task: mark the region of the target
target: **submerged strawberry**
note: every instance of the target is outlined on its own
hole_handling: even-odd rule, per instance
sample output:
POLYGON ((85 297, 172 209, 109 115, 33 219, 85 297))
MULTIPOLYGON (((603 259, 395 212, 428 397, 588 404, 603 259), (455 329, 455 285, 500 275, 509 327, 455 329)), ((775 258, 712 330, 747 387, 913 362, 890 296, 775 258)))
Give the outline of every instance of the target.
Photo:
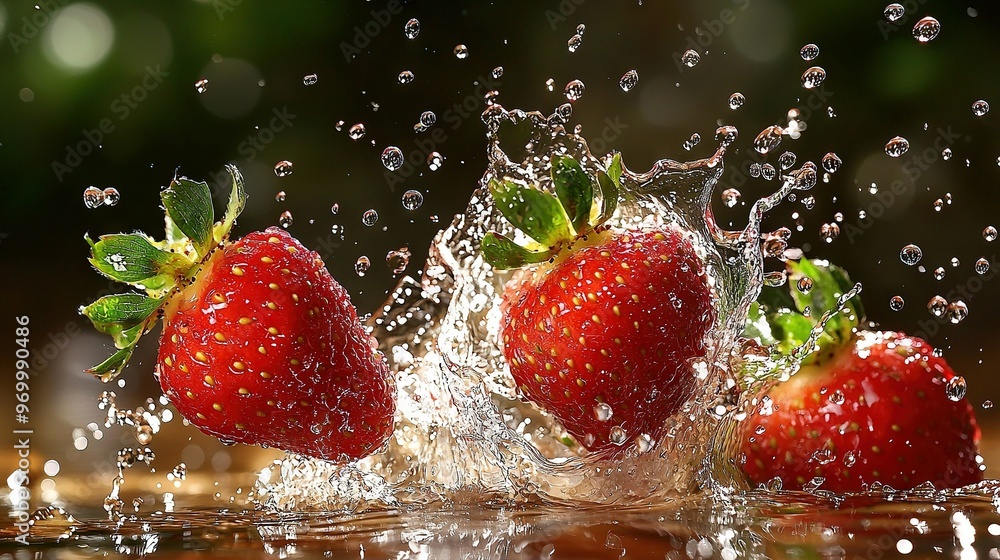
POLYGON ((615 210, 621 166, 617 157, 608 171, 597 176, 603 199, 602 209, 595 225, 590 222, 595 182, 574 159, 565 157, 554 160, 553 179, 557 197, 509 182, 491 184, 492 193, 502 214, 544 248, 534 253, 493 232, 485 236, 482 249, 490 263, 501 269, 535 263, 535 268, 510 282, 503 293, 501 333, 505 358, 521 394, 560 420, 567 431, 592 452, 604 453, 641 439, 649 443, 662 435, 663 424, 693 393, 696 384, 689 362, 705 354, 705 336, 716 318, 705 268, 690 239, 675 226, 659 226, 654 229, 616 231, 602 225, 615 210))
MULTIPOLYGON (((971 406, 964 397, 964 386, 948 365, 924 340, 894 332, 854 331, 861 309, 856 298, 827 324, 816 355, 788 380, 772 387, 742 422, 738 433, 744 471, 755 485, 779 478, 784 489, 820 488, 840 492, 859 492, 878 482, 897 489, 908 489, 929 481, 939 488, 955 488, 983 479, 976 451, 980 433, 971 406)), ((845 274, 826 263, 803 261, 789 264, 791 281, 807 276, 813 282, 810 295, 793 292, 798 311, 811 304, 813 317, 836 306, 836 298, 850 287, 845 274)), ((786 350, 805 341, 815 321, 775 301, 766 318, 758 317, 756 334, 767 330, 786 350)))
POLYGON ((141 233, 105 236, 92 245, 92 264, 105 276, 146 289, 147 294, 123 294, 104 297, 82 310, 99 330, 112 335, 120 351, 91 371, 107 382, 123 370, 139 338, 162 316, 164 320, 156 370, 163 391, 182 415, 202 430, 225 441, 265 445, 329 460, 356 459, 374 452, 392 433, 394 400, 392 380, 385 361, 360 322, 347 292, 330 276, 319 256, 277 227, 250 234, 235 242, 227 242, 228 234, 245 201, 241 178, 232 167, 234 186, 225 218, 214 225, 208 185, 177 177, 161 195, 167 212, 167 240, 157 243, 141 233))

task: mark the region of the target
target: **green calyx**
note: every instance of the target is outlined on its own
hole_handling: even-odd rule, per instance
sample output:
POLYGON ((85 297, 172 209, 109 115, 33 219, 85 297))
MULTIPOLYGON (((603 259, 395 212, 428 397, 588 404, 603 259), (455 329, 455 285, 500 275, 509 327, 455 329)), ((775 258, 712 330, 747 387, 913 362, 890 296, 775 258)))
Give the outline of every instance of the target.
POLYGON ((154 326, 172 291, 194 276, 214 249, 226 240, 237 217, 243 209, 246 201, 243 179, 236 166, 228 165, 232 186, 228 204, 222 220, 215 223, 211 192, 206 182, 196 182, 184 177, 175 177, 160 196, 165 210, 166 235, 164 241, 156 241, 142 232, 101 236, 96 242, 84 236, 91 249, 90 262, 99 273, 113 280, 127 284, 145 292, 108 295, 82 308, 80 312, 92 322, 96 329, 110 335, 118 351, 102 363, 87 370, 107 382, 121 373, 131 356, 140 337, 154 326))
POLYGON ((489 190, 498 209, 509 222, 533 241, 527 248, 499 233, 491 231, 484 236, 481 246, 485 258, 494 268, 509 269, 546 261, 557 255, 562 247, 594 231, 612 216, 617 206, 621 184, 622 167, 620 155, 616 153, 607 170, 598 172, 596 179, 587 173, 578 161, 568 156, 554 158, 551 173, 555 195, 533 187, 520 185, 511 181, 490 181, 489 190), (591 219, 595 208, 595 195, 600 195, 601 203, 596 219, 591 219))
POLYGON ((827 319, 816 341, 817 348, 810 348, 811 353, 801 363, 819 363, 850 342, 864 314, 860 297, 856 295, 845 300, 845 295, 857 288, 844 270, 826 261, 804 259, 786 262, 788 287, 764 287, 757 302, 752 304, 743 336, 770 346, 782 355, 787 356, 800 351, 821 324, 823 317, 827 319))

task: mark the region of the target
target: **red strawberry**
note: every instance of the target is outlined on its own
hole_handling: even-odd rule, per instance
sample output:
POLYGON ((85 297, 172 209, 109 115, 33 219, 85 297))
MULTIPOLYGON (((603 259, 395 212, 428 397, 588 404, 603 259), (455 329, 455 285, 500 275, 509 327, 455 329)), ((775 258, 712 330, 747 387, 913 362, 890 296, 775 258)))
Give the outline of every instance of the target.
MULTIPOLYGON (((755 485, 779 478, 784 489, 800 489, 822 483, 820 488, 840 492, 859 492, 877 481, 897 489, 909 489, 930 480, 937 488, 957 488, 983 479, 976 451, 980 433, 970 404, 963 398, 964 384, 924 340, 893 332, 850 332, 854 323, 841 313, 829 324, 817 358, 786 381, 775 386, 749 412, 739 429, 739 444, 745 473, 755 485)), ((825 263, 804 261, 791 264, 792 278, 810 276, 815 296, 808 301, 830 310, 832 301, 818 303, 839 288, 825 263)), ((776 319, 780 337, 795 330, 787 318, 795 313, 785 308, 786 320, 776 319)), ((857 302, 848 311, 861 315, 857 302)))
POLYGON ((562 157, 553 164, 553 181, 559 200, 536 189, 520 187, 510 182, 490 186, 498 205, 508 219, 550 249, 534 254, 495 233, 485 237, 482 248, 495 267, 548 260, 540 266, 509 283, 503 295, 501 331, 504 355, 521 394, 560 420, 567 431, 591 451, 605 454, 640 438, 661 437, 663 424, 693 393, 696 383, 688 361, 705 354, 705 336, 716 318, 705 269, 690 240, 679 229, 665 226, 654 230, 615 231, 599 226, 614 210, 621 167, 617 158, 607 174, 598 174, 605 205, 597 226, 589 224, 593 182, 576 160, 562 157))
POLYGON ((207 185, 178 177, 163 194, 168 222, 168 239, 157 244, 140 234, 106 236, 92 246, 94 267, 111 278, 146 288, 149 295, 127 294, 105 297, 82 310, 99 329, 112 335, 121 351, 91 371, 108 381, 123 369, 139 337, 162 315, 164 319, 156 371, 163 391, 182 415, 202 430, 225 441, 265 445, 329 460, 356 459, 372 453, 386 441, 393 429, 394 397, 391 376, 373 338, 363 328, 345 290, 330 276, 320 258, 278 227, 252 233, 232 244, 224 241, 243 204, 242 180, 234 169, 234 189, 225 220, 214 226, 207 185))

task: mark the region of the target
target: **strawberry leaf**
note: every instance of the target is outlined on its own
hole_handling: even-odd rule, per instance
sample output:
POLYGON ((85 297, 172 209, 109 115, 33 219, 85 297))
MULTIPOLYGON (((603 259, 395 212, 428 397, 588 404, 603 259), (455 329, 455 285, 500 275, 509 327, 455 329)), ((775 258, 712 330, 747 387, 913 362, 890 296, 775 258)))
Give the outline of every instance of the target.
POLYGON ((101 237, 95 244, 89 237, 85 237, 92 250, 90 262, 99 272, 112 279, 121 282, 142 287, 153 294, 169 289, 174 285, 176 273, 190 269, 193 263, 183 255, 158 249, 144 234, 115 234, 101 237))
POLYGON ((533 252, 517 244, 503 235, 493 232, 488 232, 481 241, 481 250, 487 262, 497 269, 506 269, 517 268, 529 264, 542 262, 549 259, 556 253, 552 250, 533 252))
POLYGON ((139 294, 116 294, 103 297, 80 310, 91 321, 96 329, 112 336, 116 346, 120 349, 134 343, 137 338, 133 328, 147 321, 154 312, 160 307, 164 300, 149 297, 139 294))
MULTIPOLYGON (((835 266, 826 261, 803 259, 799 261, 788 261, 787 265, 789 276, 790 293, 797 310, 803 314, 808 307, 812 317, 819 318, 824 313, 837 308, 839 298, 853 288, 854 284, 843 269, 835 266), (801 289, 799 285, 800 281, 811 286, 809 289, 801 289)), ((859 297, 853 297, 845 305, 843 311, 833 315, 825 325, 824 332, 837 342, 843 342, 851 338, 854 328, 858 326, 860 319, 865 314, 859 297)))
POLYGON ((134 351, 135 345, 131 344, 121 349, 116 352, 102 363, 86 370, 88 372, 98 377, 104 382, 110 381, 119 375, 124 369, 127 363, 134 351))
POLYGON ((621 186, 620 180, 623 173, 623 167, 620 153, 615 153, 609 166, 608 165, 607 173, 609 177, 617 187, 621 186))
POLYGON ((552 247, 560 241, 572 238, 572 233, 562 205, 557 198, 548 193, 532 188, 519 185, 510 181, 499 182, 494 180, 489 183, 490 191, 499 210, 508 221, 527 235, 545 246, 552 247))
POLYGON ((569 156, 556 159, 553 164, 551 173, 557 196, 570 220, 575 231, 579 233, 587 228, 591 209, 593 205, 593 182, 579 163, 569 156))
POLYGON ((214 219, 214 212, 210 190, 206 182, 196 182, 184 177, 175 177, 167 188, 161 192, 161 198, 167 214, 175 226, 189 238, 199 256, 205 256, 211 248, 212 234, 212 226, 214 219))
POLYGON ((228 202, 223 219, 220 223, 216 224, 213 229, 213 236, 216 243, 223 241, 229 234, 236 219, 245 207, 247 196, 244 187, 244 180, 238 169, 234 165, 228 164, 226 168, 230 175, 232 182, 232 186, 228 202))

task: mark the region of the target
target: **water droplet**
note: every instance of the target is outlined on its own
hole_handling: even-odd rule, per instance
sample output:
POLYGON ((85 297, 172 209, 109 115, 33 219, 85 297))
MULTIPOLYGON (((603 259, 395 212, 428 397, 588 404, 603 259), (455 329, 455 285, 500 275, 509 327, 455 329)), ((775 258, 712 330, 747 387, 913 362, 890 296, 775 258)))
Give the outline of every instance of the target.
POLYGON ((827 243, 831 243, 838 238, 841 230, 837 223, 830 222, 822 224, 820 228, 820 237, 827 243))
POLYGON ((818 66, 814 66, 807 69, 801 76, 801 83, 804 88, 811 89, 819 86, 826 80, 826 70, 818 66))
POLYGON ((360 139, 365 136, 366 130, 366 126, 362 123, 356 123, 350 127, 348 133, 348 137, 356 141, 360 139))
POLYGON ((420 116, 419 121, 423 126, 430 127, 436 123, 436 114, 432 111, 423 111, 420 116))
POLYGON ((989 104, 984 100, 976 100, 972 106, 973 114, 978 117, 982 117, 989 112, 989 104))
POLYGON ((197 93, 201 94, 205 93, 208 89, 209 81, 208 79, 200 79, 195 84, 195 88, 197 93))
POLYGON ((386 254, 386 263, 387 265, 394 275, 400 274, 405 270, 409 263, 411 253, 407 245, 399 249, 390 251, 386 254))
POLYGON ((103 204, 107 206, 115 206, 119 202, 121 197, 119 192, 116 188, 112 187, 107 187, 102 191, 103 199, 103 204))
POLYGON ((944 279, 946 275, 946 270, 942 267, 937 267, 933 272, 933 276, 936 280, 940 281, 944 279))
POLYGON ((810 43, 803 46, 800 50, 800 55, 802 59, 806 61, 810 61, 816 58, 819 54, 819 47, 814 44, 810 43))
POLYGON ((574 34, 567 42, 567 46, 569 53, 574 53, 582 45, 583 39, 580 34, 574 34))
POLYGON ((836 222, 843 222, 844 217, 842 212, 837 212, 834 214, 834 218, 836 222))
POLYGON ((370 260, 367 256, 360 256, 357 260, 355 264, 355 271, 359 277, 364 277, 371 265, 370 260))
POLYGON ((938 20, 931 16, 927 16, 918 21, 914 26, 912 32, 914 37, 921 43, 926 43, 936 38, 941 30, 941 25, 938 20))
POLYGON ((786 151, 781 154, 778 159, 778 164, 782 170, 786 170, 790 168, 795 164, 796 160, 796 154, 790 151, 786 151))
POLYGON ((576 29, 576 33, 580 35, 584 35, 585 34, 586 28, 585 24, 582 23, 577 25, 576 29))
POLYGON ((442 165, 445 158, 437 151, 429 153, 427 157, 427 162, 428 168, 432 171, 436 171, 441 168, 442 165))
POLYGON ((967 384, 964 377, 956 375, 947 381, 945 386, 946 394, 949 400, 957 402, 961 400, 965 397, 967 390, 967 384))
POLYGON ((498 79, 502 77, 504 73, 504 68, 501 66, 497 66, 499 67, 495 67, 492 71, 491 74, 494 79, 498 79))
POLYGON ((274 172, 277 177, 285 177, 293 173, 293 166, 292 162, 286 160, 282 160, 277 163, 274 167, 274 172))
POLYGON ((606 403, 601 402, 597 404, 594 408, 594 414, 598 421, 603 422, 607 422, 612 418, 613 414, 613 410, 611 406, 606 403))
POLYGON ((456 58, 461 59, 466 59, 469 55, 469 51, 466 45, 462 44, 459 44, 454 47, 453 52, 456 58))
POLYGON ((83 195, 83 199, 86 207, 91 209, 99 207, 104 204, 104 191, 94 186, 90 186, 85 189, 83 195))
POLYGON ((622 75, 619 82, 619 86, 624 92, 628 92, 635 87, 638 81, 639 77, 636 69, 630 69, 622 75))
POLYGON ((575 101, 581 98, 585 91, 585 86, 583 82, 579 80, 572 80, 565 86, 564 91, 565 97, 570 101, 575 101))
POLYGON ((895 311, 899 311, 903 309, 905 302, 903 298, 899 295, 895 295, 890 298, 889 302, 889 306, 891 310, 895 311))
POLYGON ((997 229, 992 226, 988 226, 983 230, 982 235, 986 241, 991 242, 997 239, 998 235, 997 229))
POLYGON ((279 219, 279 224, 281 227, 286 229, 292 225, 293 219, 292 215, 290 211, 286 210, 280 214, 279 219))
POLYGON ((955 268, 957 268, 960 264, 960 260, 956 257, 952 257, 950 261, 951 265, 955 268))
POLYGON ((743 106, 746 100, 744 94, 737 92, 731 94, 728 101, 729 108, 732 110, 736 110, 743 106))
POLYGON ((313 85, 318 82, 318 78, 317 74, 310 74, 305 76, 304 76, 302 81, 304 85, 309 86, 313 85))
POLYGON ((886 6, 883 13, 885 17, 888 21, 893 22, 897 21, 903 16, 905 12, 905 8, 901 4, 897 3, 891 3, 886 6))
POLYGON ((773 125, 760 132, 754 141, 754 147, 757 152, 761 154, 766 154, 777 147, 780 144, 784 130, 779 125, 773 125))
POLYGON ((285 191, 278 191, 275 196, 275 200, 278 202, 284 202, 286 199, 286 195, 285 191))
POLYGON ((695 66, 701 61, 701 57, 698 52, 692 49, 688 49, 682 54, 681 59, 682 63, 686 66, 690 68, 695 66))
POLYGON ((945 314, 949 321, 956 325, 966 318, 969 312, 967 305, 963 301, 959 300, 947 305, 945 314))
POLYGON ((331 207, 331 213, 335 215, 339 213, 340 208, 338 203, 334 203, 331 207))
POLYGON ((340 131, 342 131, 342 129, 345 123, 346 122, 342 120, 338 120, 335 124, 335 130, 339 132, 340 131))
POLYGON ((731 208, 735 206, 738 202, 741 195, 740 191, 734 188, 729 188, 724 190, 721 194, 723 204, 727 207, 731 208))
POLYGON ((406 190, 402 196, 402 206, 406 209, 411 211, 419 208, 422 204, 424 199, 423 195, 418 190, 406 190))
POLYGON ((953 155, 953 151, 948 147, 947 147, 942 150, 941 154, 944 161, 947 161, 951 159, 953 155))
POLYGON ((547 79, 545 83, 547 90, 551 92, 554 91, 554 79, 550 78, 548 79, 547 79))
POLYGON ((931 314, 937 317, 943 317, 948 307, 948 302, 941 296, 935 295, 928 301, 928 309, 931 314))
POLYGON ((757 163, 752 163, 749 168, 749 173, 752 178, 756 178, 760 177, 761 173, 761 164, 757 163))
POLYGON ((411 83, 414 79, 414 73, 408 70, 403 70, 398 74, 397 78, 398 84, 407 84, 411 83))
POLYGON ((839 389, 832 392, 829 398, 830 402, 836 405, 843 405, 845 401, 845 394, 839 389))
POLYGON ((793 188, 797 190, 810 190, 817 184, 817 170, 815 166, 812 162, 806 162, 800 169, 792 174, 793 188))
POLYGON ((917 246, 913 244, 908 244, 901 249, 900 254, 900 258, 903 263, 910 266, 916 265, 922 259, 922 250, 917 246))
POLYGON ((610 431, 609 435, 611 442, 617 445, 621 445, 624 444, 627 438, 627 435, 624 429, 619 426, 614 426, 610 431))
POLYGON ((366 226, 370 227, 376 224, 378 220, 378 214, 376 210, 372 209, 367 209, 363 214, 362 219, 362 223, 366 226))
POLYGON ((989 271, 991 266, 989 260, 985 258, 981 258, 976 261, 974 268, 978 274, 982 275, 989 271))
POLYGON ((885 153, 891 157, 898 158, 907 152, 909 148, 909 143, 904 137, 896 136, 889 140, 889 141, 885 146, 885 153))
POLYGON ((765 180, 770 181, 775 179, 777 175, 776 169, 770 163, 766 163, 761 166, 761 177, 765 180))
POLYGON ((990 400, 985 400, 981 405, 983 409, 991 409, 994 405, 994 403, 990 400))
POLYGON ((938 199, 933 202, 933 207, 936 212, 940 212, 943 208, 944 204, 944 202, 942 199, 938 199))
POLYGON ((404 157, 402 152, 397 146, 390 146, 385 148, 381 155, 381 161, 385 168, 391 171, 395 171, 401 168, 404 162, 404 157))
POLYGON ((701 136, 697 133, 693 133, 688 140, 684 142, 682 146, 685 150, 689 151, 701 141, 701 136))
POLYGON ((849 450, 844 453, 842 460, 846 467, 851 467, 855 464, 857 459, 854 451, 849 450))
POLYGON ((838 171, 842 165, 842 161, 836 153, 830 152, 823 156, 821 163, 825 171, 830 173, 834 173, 838 171))
POLYGON ((800 293, 804 294, 808 294, 812 290, 814 283, 812 279, 807 276, 803 276, 796 282, 796 287, 800 293))
POLYGON ((416 38, 419 34, 420 30, 420 22, 415 18, 411 18, 405 23, 404 28, 404 34, 407 39, 412 40, 416 38))

